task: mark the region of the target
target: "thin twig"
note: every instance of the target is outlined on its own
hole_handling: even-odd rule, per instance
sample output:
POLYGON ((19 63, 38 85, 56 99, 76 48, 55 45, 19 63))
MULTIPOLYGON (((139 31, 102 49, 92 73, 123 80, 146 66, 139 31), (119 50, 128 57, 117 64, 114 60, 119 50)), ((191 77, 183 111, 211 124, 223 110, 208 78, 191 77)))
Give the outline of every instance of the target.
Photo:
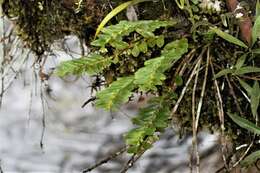
POLYGON ((104 164, 115 158, 124 153, 127 149, 126 145, 125 147, 122 148, 114 153, 110 155, 106 158, 103 159, 94 165, 90 167, 83 170, 82 173, 86 173, 91 171, 104 164))
POLYGON ((199 119, 201 113, 202 103, 203 105, 203 100, 205 93, 206 85, 207 81, 208 71, 209 64, 210 50, 208 46, 207 56, 206 67, 204 77, 202 88, 202 91, 201 92, 199 101, 196 114, 196 124, 195 126, 197 131, 198 127, 199 119))
MULTIPOLYGON (((27 119, 28 128, 29 128, 31 117, 32 110, 33 96, 33 87, 31 84, 30 87, 31 85, 30 94, 29 106, 28 111, 28 121, 27 119)), ((33 73, 32 76, 33 78, 33 73)))
POLYGON ((143 154, 145 151, 145 150, 139 154, 134 154, 129 160, 120 172, 121 173, 126 173, 134 164, 143 154))
MULTIPOLYGON (((248 102, 249 103, 250 103, 250 99, 248 95, 240 88, 236 82, 232 81, 232 82, 237 89, 238 89, 248 102)), ((239 77, 235 77, 238 79, 239 79, 239 77)))
POLYGON ((196 72, 197 67, 199 63, 201 60, 202 59, 199 59, 196 64, 191 74, 185 84, 185 85, 182 90, 181 94, 174 106, 171 112, 171 115, 174 116, 179 106, 179 105, 183 98, 190 83, 196 72))
POLYGON ((40 146, 43 151, 44 144, 43 143, 45 133, 46 123, 46 118, 45 105, 43 93, 44 93, 42 89, 43 89, 42 83, 41 81, 41 86, 40 95, 42 106, 42 129, 40 142, 40 146))
MULTIPOLYGON (((235 168, 245 157, 253 145, 254 143, 254 138, 246 150, 236 163, 235 162, 232 166, 232 168, 235 168)), ((254 137, 255 139, 255 134, 254 137)))
MULTIPOLYGON (((178 76, 183 76, 184 73, 187 68, 188 65, 193 58, 195 54, 196 50, 197 49, 194 49, 189 52, 178 66, 175 72, 174 76, 180 75, 178 76)), ((175 81, 172 85, 172 90, 175 91, 177 87, 177 85, 175 81)))
POLYGON ((201 53, 197 59, 197 61, 191 73, 191 74, 185 84, 185 85, 182 90, 181 94, 178 99, 173 108, 171 112, 172 122, 173 125, 173 120, 174 120, 173 116, 174 116, 183 98, 190 83, 196 72, 197 66, 198 66, 205 51, 206 50, 205 47, 204 47, 201 53))
MULTIPOLYGON (((214 79, 214 83, 216 91, 216 100, 218 112, 219 118, 221 125, 221 146, 222 158, 224 163, 224 167, 228 170, 228 166, 225 154, 226 152, 226 145, 225 134, 224 117, 223 103, 219 87, 218 83, 216 79, 214 79)), ((214 68, 210 57, 210 62, 211 70, 214 77, 215 75, 215 73, 214 68)))
MULTIPOLYGON (((0 74, 1 72, 1 85, 0 102, 0 109, 2 106, 4 93, 5 83, 4 85, 5 81, 4 68, 6 53, 6 42, 4 39, 2 44, 1 42, 2 47, 1 45, 2 50, 0 51, 2 51, 2 55, 0 55, 1 61, 0 74)), ((5 38, 5 25, 4 16, 2 16, 2 11, 0 8, 1 12, 1 23, 2 25, 1 30, 1 34, 2 38, 5 38)))
MULTIPOLYGON (((200 69, 200 64, 201 64, 200 62, 196 70, 197 71, 196 74, 194 82, 193 90, 192 95, 192 126, 193 136, 192 141, 192 145, 191 162, 190 160, 191 164, 191 173, 192 173, 193 169, 193 160, 194 152, 196 155, 196 164, 198 161, 199 157, 198 148, 197 137, 196 120, 196 112, 195 108, 196 102, 196 92, 198 80, 199 72, 197 69, 200 69)), ((197 171, 198 173, 199 169, 197 166, 197 171)))
POLYGON ((230 89, 230 92, 232 96, 234 99, 234 101, 238 110, 241 116, 242 114, 243 116, 243 113, 238 101, 238 100, 235 94, 233 87, 230 82, 229 77, 228 79, 227 74, 225 77, 227 81, 228 85, 230 89))

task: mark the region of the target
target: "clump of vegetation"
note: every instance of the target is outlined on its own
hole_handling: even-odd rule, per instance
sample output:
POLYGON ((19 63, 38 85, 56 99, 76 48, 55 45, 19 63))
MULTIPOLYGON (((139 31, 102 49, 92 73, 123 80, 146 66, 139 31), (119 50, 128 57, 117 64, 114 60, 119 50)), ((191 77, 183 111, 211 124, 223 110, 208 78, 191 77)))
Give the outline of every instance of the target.
MULTIPOLYGON (((199 158, 197 146, 197 132, 206 129, 221 134, 223 160, 225 169, 229 171, 240 163, 244 166, 248 166, 257 162, 260 158, 259 149, 260 131, 258 114, 260 97, 259 76, 260 71, 258 58, 260 51, 259 47, 260 27, 260 3, 252 0, 252 3, 240 3, 236 0, 166 0, 160 1, 134 0, 123 3, 106 15, 100 14, 105 18, 97 28, 96 37, 90 43, 91 53, 85 57, 61 63, 55 73, 62 77, 70 74, 75 75, 82 75, 86 74, 98 76, 96 80, 105 79, 100 84, 104 88, 97 92, 95 97, 90 99, 98 107, 110 111, 116 111, 121 104, 129 102, 134 94, 142 95, 150 93, 154 96, 132 121, 137 127, 129 131, 125 137, 128 152, 134 155, 129 162, 128 167, 134 162, 159 139, 160 135, 168 127, 180 127, 180 132, 193 131, 193 138, 194 154, 199 166, 199 158), (116 15, 126 8, 135 5, 140 9, 133 12, 139 16, 139 20, 135 21, 122 20, 124 16, 118 17, 118 23, 104 27, 116 15), (233 151, 227 152, 227 139, 233 143, 233 151), (150 16, 152 20, 147 19, 153 11, 153 6, 158 6, 159 12, 150 16), (233 156, 237 156, 238 160, 232 162, 233 156)), ((35 39, 30 46, 34 50, 45 37, 50 39, 45 40, 44 44, 49 43, 56 39, 50 35, 46 36, 44 27, 35 21, 32 21, 36 28, 41 28, 35 36, 25 29, 28 21, 21 21, 17 24, 30 40, 35 39)), ((78 27, 86 24, 81 15, 74 14, 76 20, 65 26, 78 27), (76 25, 71 24, 76 21, 76 25)), ((64 27, 63 22, 54 27, 59 31, 64 27)), ((11 11, 6 14, 12 13, 21 18, 24 13, 17 13, 11 11)), ((63 14, 58 15, 65 18, 70 8, 63 14)), ((40 8, 38 3, 30 2, 35 4, 34 9, 40 8)), ((46 13, 34 12, 42 17, 46 13)), ((55 8, 61 7, 61 3, 57 3, 55 8)), ((85 32, 77 28, 77 32, 85 32)), ((98 8, 99 3, 93 5, 98 8)), ((97 15, 93 12, 90 16, 97 15)), ((43 10, 48 7, 44 5, 43 10)))
POLYGON ((71 34, 76 35, 81 39, 85 39, 88 40, 100 21, 101 21, 106 8, 104 5, 102 8, 102 1, 93 0, 81 2, 82 3, 75 4, 74 0, 41 0, 25 1, 9 0, 5 0, 2 5, 3 10, 8 17, 14 21, 17 27, 17 34, 26 42, 27 46, 35 52, 40 57, 44 52, 49 51, 50 45, 56 40, 64 38, 64 36, 71 34))

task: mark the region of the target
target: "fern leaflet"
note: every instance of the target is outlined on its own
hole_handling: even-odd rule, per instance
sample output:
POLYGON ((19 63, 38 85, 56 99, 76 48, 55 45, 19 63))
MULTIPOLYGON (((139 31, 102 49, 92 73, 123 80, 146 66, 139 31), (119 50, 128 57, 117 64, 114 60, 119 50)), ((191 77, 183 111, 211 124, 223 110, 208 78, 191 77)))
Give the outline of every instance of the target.
POLYGON ((155 141, 159 139, 158 135, 159 134, 155 132, 160 132, 164 130, 168 125, 168 118, 170 114, 170 109, 168 103, 165 102, 164 97, 159 97, 151 100, 149 105, 145 108, 141 109, 139 115, 132 120, 134 124, 140 126, 134 129, 133 129, 125 135, 125 140, 129 147, 128 152, 131 153, 139 153, 146 150, 150 148, 155 141))
POLYGON ((177 23, 173 21, 169 21, 149 20, 141 20, 139 21, 121 21, 116 25, 112 25, 102 29, 102 34, 99 35, 97 40, 93 41, 90 45, 100 47, 105 47, 107 43, 108 44, 112 45, 113 47, 118 48, 114 45, 113 45, 115 41, 119 41, 120 40, 119 44, 122 45, 127 46, 127 42, 122 41, 124 36, 128 36, 131 33, 135 31, 144 37, 155 37, 154 33, 153 32, 157 29, 163 27, 172 26, 176 24, 177 23))
POLYGON ((58 76, 62 77, 70 74, 75 75, 81 75, 85 73, 87 73, 90 75, 97 74, 101 72, 112 63, 112 57, 106 58, 98 54, 91 53, 93 54, 90 54, 86 57, 81 58, 67 61, 61 63, 58 67, 56 72, 58 76))
POLYGON ((145 63, 145 67, 140 68, 135 74, 135 83, 142 91, 157 90, 156 86, 158 85, 162 85, 162 82, 167 78, 164 74, 165 71, 169 69, 172 65, 173 62, 178 60, 183 54, 187 52, 188 46, 187 40, 185 39, 181 39, 167 44, 164 48, 160 57, 154 58, 146 61, 145 63))
POLYGON ((116 110, 117 107, 122 103, 126 102, 131 95, 133 93, 131 92, 134 88, 134 84, 133 83, 134 77, 132 76, 128 77, 119 78, 117 81, 115 81, 108 87, 101 91, 96 94, 97 99, 96 103, 96 107, 102 108, 106 110, 116 110))

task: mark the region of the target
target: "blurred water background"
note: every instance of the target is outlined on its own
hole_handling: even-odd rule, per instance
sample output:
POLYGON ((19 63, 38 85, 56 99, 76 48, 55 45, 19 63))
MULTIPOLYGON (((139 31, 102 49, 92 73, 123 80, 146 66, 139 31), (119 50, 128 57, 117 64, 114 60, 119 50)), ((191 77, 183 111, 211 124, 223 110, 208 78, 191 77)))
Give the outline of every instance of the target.
MULTIPOLYGON (((128 106, 126 105, 117 113, 110 113, 95 109, 91 104, 83 108, 80 106, 91 96, 90 87, 92 79, 88 77, 76 78, 71 78, 64 80, 53 75, 48 81, 42 84, 37 76, 39 69, 38 65, 33 63, 35 58, 19 39, 15 35, 1 41, 1 63, 6 65, 1 67, 1 71, 2 91, 5 90, 2 100, 2 106, 0 112, 0 151, 1 167, 4 172, 30 172, 49 173, 64 172, 69 173, 78 172, 92 165, 97 161, 102 159, 123 146, 123 133, 132 128, 130 119, 136 114, 135 105, 128 106), (45 128, 43 128, 43 120, 45 120, 45 128), (43 147, 39 146, 42 140, 43 147)), ((191 147, 191 136, 187 135, 181 139, 173 134, 173 130, 169 129, 162 137, 162 139, 137 162, 128 172, 131 173, 183 173, 190 172, 189 163, 191 147)), ((46 72, 50 72, 59 62, 67 59, 80 57, 81 47, 77 38, 72 36, 68 36, 64 40, 58 41, 53 46, 51 54, 45 55, 48 56, 46 72)), ((202 172, 208 173, 219 168, 219 157, 216 153, 219 149, 216 136, 205 133, 199 135, 200 148, 202 163, 202 172)), ((118 173, 130 157, 130 155, 124 154, 91 172, 95 173, 118 173)), ((7 20, 3 27, 3 20, 2 19, 1 28, 1 36, 7 36, 12 33, 13 26, 7 20)))

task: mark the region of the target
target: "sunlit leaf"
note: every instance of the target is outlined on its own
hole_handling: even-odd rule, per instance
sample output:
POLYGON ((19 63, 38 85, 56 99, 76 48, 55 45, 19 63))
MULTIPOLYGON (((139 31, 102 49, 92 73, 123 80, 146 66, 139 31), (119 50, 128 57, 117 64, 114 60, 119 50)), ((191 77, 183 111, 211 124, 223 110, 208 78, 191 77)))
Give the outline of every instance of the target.
POLYGON ((143 37, 147 38, 147 42, 149 45, 149 40, 154 42, 154 46, 156 43, 156 38, 159 36, 155 36, 154 31, 159 28, 164 27, 172 26, 176 24, 176 21, 167 21, 151 20, 147 20, 129 21, 121 20, 118 24, 114 25, 111 25, 104 28, 100 31, 103 34, 99 34, 97 39, 91 42, 91 45, 94 46, 103 48, 109 44, 117 48, 118 46, 123 47, 119 49, 123 49, 127 47, 127 43, 123 41, 123 37, 128 35, 133 32, 137 32, 138 31, 143 37))
POLYGON ((133 48, 131 52, 134 57, 138 57, 140 53, 140 50, 137 44, 135 44, 135 46, 133 48))
POLYGON ((140 51, 144 53, 146 53, 148 50, 148 46, 146 42, 144 41, 142 41, 138 46, 140 51))
POLYGON ((164 72, 169 69, 172 65, 172 63, 182 57, 182 55, 188 51, 188 43, 187 39, 180 39, 182 40, 177 40, 169 43, 165 46, 160 57, 155 58, 148 60, 145 62, 145 66, 139 69, 135 74, 135 83, 139 88, 142 91, 157 90, 157 86, 162 84, 162 83, 166 78, 164 72))
POLYGON ((180 0, 180 3, 179 0, 175 0, 176 3, 180 9, 183 9, 184 8, 185 0, 180 0))
POLYGON ((132 91, 134 88, 133 80, 134 80, 133 76, 129 76, 131 77, 126 77, 120 78, 116 81, 115 81, 108 87, 100 91, 96 94, 97 99, 95 103, 96 105, 96 107, 102 108, 106 110, 115 110, 117 109, 119 105, 124 103, 128 100, 132 93, 132 91))
POLYGON ((102 55, 92 53, 85 57, 81 58, 67 61, 61 63, 58 67, 56 71, 56 74, 61 77, 71 74, 72 75, 82 75, 86 73, 90 75, 92 75, 97 74, 101 72, 112 63, 112 59, 110 56, 109 58, 101 56, 102 55))
POLYGON ((164 45, 164 37, 163 36, 159 36, 156 41, 157 46, 160 48, 164 45))
POLYGON ((128 152, 130 153, 134 153, 136 154, 144 150, 146 150, 150 148, 155 141, 159 139, 158 136, 158 132, 160 132, 167 127, 168 127, 168 119, 170 115, 170 109, 169 105, 164 98, 165 97, 156 97, 154 98, 153 98, 149 101, 147 106, 141 109, 138 115, 132 119, 133 123, 138 126, 138 127, 134 129, 129 132, 124 136, 127 144, 129 147, 128 152))
POLYGON ((111 46, 119 50, 123 50, 127 48, 128 48, 129 45, 127 45, 129 44, 121 40, 115 39, 116 40, 112 40, 110 44, 111 46))

